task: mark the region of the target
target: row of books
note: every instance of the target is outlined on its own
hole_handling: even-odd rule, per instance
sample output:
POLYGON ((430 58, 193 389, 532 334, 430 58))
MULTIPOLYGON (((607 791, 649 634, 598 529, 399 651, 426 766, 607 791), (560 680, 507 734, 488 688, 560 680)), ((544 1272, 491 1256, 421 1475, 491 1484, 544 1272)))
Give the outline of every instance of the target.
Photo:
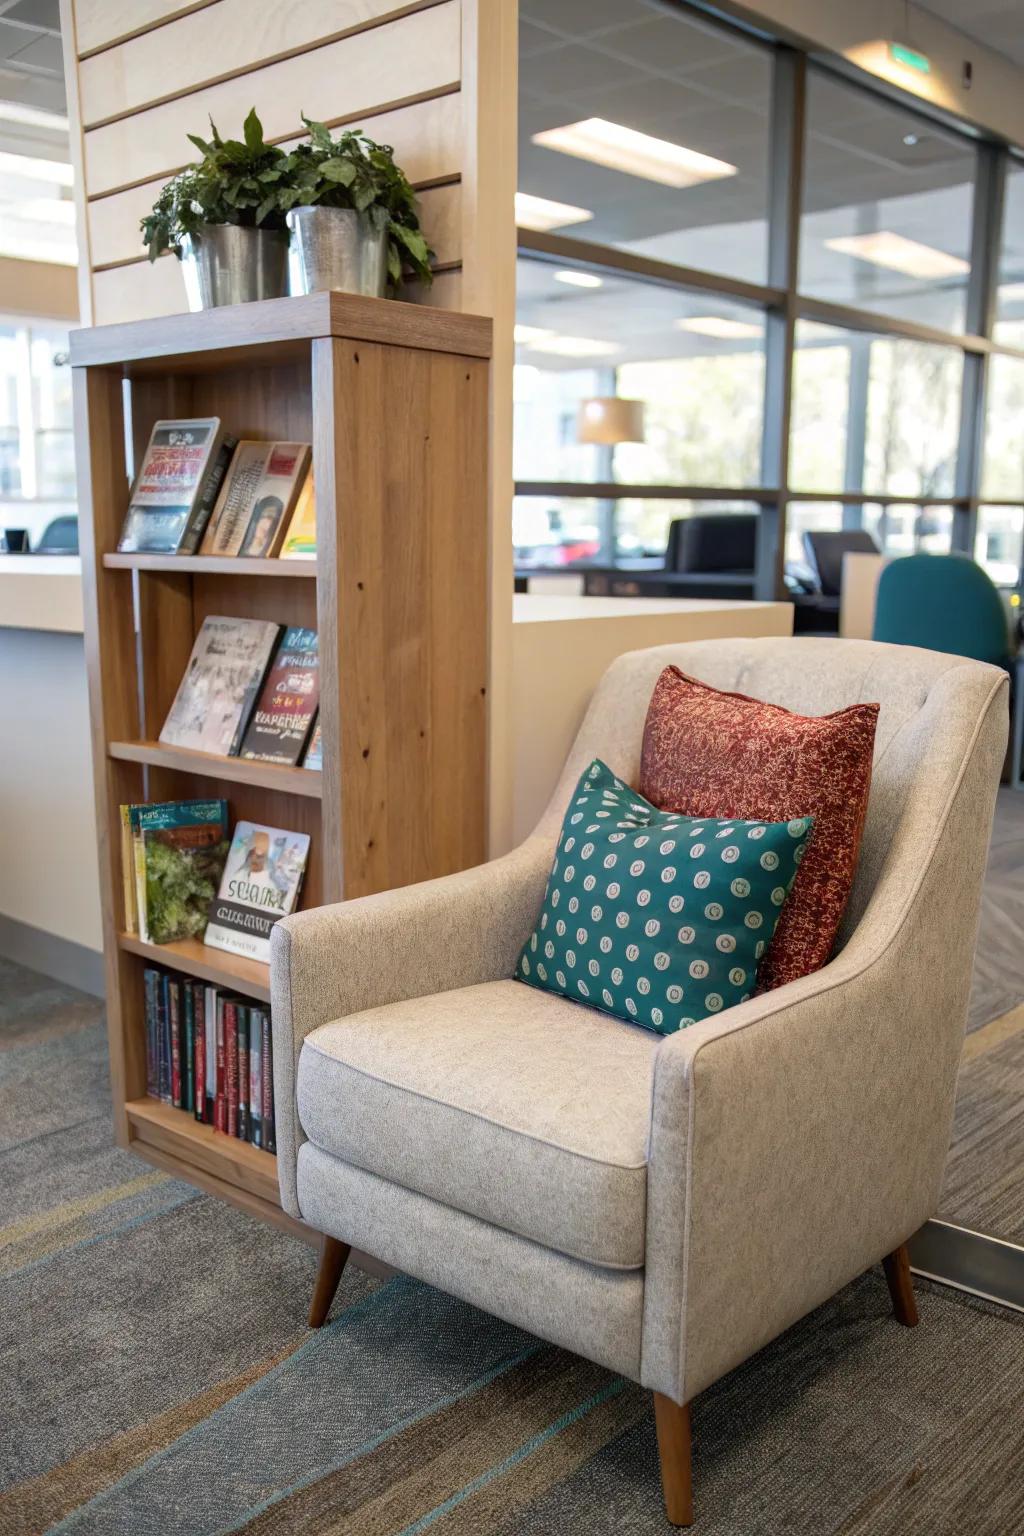
POLYGON ((161 944, 196 938, 215 948, 269 964, 272 925, 295 909, 307 864, 310 836, 243 820, 238 822, 229 841, 227 800, 210 799, 121 806, 123 888, 126 930, 147 942, 161 944))
POLYGON ((280 624, 267 620, 211 616, 204 619, 159 739, 163 744, 284 765, 322 769, 321 733, 317 719, 319 700, 319 664, 317 631, 280 624))
POLYGON ((177 1108, 192 1113, 197 1121, 270 1152, 276 1151, 270 1009, 192 978, 172 975, 157 967, 145 967, 143 974, 145 1003, 147 1094, 177 1108))
POLYGON ((119 544, 121 551, 229 556, 308 558, 316 555, 315 503, 309 443, 237 439, 224 431, 219 417, 195 419, 159 420, 155 423, 132 490, 119 544))

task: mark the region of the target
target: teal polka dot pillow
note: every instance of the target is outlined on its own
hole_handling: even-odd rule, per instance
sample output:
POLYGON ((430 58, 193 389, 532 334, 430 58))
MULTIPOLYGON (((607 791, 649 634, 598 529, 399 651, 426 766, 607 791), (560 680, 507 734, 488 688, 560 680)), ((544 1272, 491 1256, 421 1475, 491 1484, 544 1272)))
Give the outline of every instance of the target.
POLYGON ((754 989, 758 962, 767 950, 814 824, 810 816, 787 822, 747 821, 688 817, 660 811, 619 780, 602 761, 596 759, 579 781, 563 823, 537 926, 519 956, 515 974, 518 979, 668 1035, 748 998, 754 989))

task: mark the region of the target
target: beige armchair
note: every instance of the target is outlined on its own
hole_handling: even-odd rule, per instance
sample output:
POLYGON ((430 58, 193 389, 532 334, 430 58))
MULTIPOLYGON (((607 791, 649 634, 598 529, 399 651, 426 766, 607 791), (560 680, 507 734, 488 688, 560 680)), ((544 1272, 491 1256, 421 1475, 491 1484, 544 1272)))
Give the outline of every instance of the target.
POLYGON ((653 1389, 667 1513, 675 1524, 691 1523, 689 1403, 699 1392, 883 1257, 898 1319, 917 1321, 903 1244, 935 1210, 948 1143, 992 809, 1007 733, 1007 677, 994 668, 931 652, 864 642, 800 639, 698 642, 624 655, 608 670, 592 701, 551 806, 533 837, 507 857, 452 877, 290 917, 274 928, 272 976, 279 1179, 284 1207, 325 1235, 311 1323, 323 1322, 351 1245, 653 1389), (821 971, 664 1038, 508 979, 538 913, 563 807, 580 772, 595 755, 635 784, 645 710, 656 676, 669 662, 704 680, 815 715, 858 701, 881 701, 872 792, 859 870, 835 958, 821 971))

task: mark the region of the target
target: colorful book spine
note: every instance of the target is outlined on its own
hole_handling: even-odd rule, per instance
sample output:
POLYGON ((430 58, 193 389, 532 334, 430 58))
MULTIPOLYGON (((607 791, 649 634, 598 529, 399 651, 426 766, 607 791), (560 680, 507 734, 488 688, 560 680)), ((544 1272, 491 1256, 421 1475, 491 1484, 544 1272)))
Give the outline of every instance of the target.
POLYGON ((223 1132, 227 1130, 226 1061, 225 1022, 225 1005, 222 999, 218 997, 216 1007, 216 1061, 215 1128, 223 1132))
POLYGON ((238 1133, 239 1089, 239 1052, 237 1006, 233 1000, 226 1003, 224 1008, 225 1024, 226 1090, 226 1131, 230 1136, 237 1137, 238 1133))
POLYGON ((171 1103, 171 1061, 168 988, 169 978, 165 973, 161 973, 159 978, 157 1027, 158 1033, 158 1084, 160 1100, 171 1103))
POLYGON ((168 983, 168 992, 171 1076, 171 1102, 174 1108, 182 1108, 182 1036, 181 991, 179 981, 171 979, 168 983))
POLYGON ((178 554, 194 554, 198 549, 207 526, 237 444, 237 439, 229 436, 224 439, 213 462, 207 471, 202 488, 177 550, 178 554))
POLYGON ((239 1094, 237 1132, 239 1139, 249 1141, 250 1062, 249 1025, 251 1010, 240 1003, 237 1007, 237 1022, 239 1094))
POLYGON ((159 1079, 158 1022, 158 993, 160 981, 159 972, 151 967, 146 967, 143 974, 144 982, 146 1043, 146 1071, 147 1095, 157 1098, 160 1092, 159 1079))
POLYGON ((193 1029, 193 1113, 196 1120, 201 1122, 205 1119, 206 1096, 205 989, 201 982, 196 981, 188 983, 192 997, 193 1029))
POLYGON ((262 1111, 263 1129, 262 1145, 264 1149, 272 1153, 276 1151, 276 1141, 274 1123, 272 1059, 271 1050, 270 1017, 266 1012, 260 1010, 262 1041, 263 1073, 262 1111))
POLYGON ((192 983, 186 979, 181 986, 183 1019, 182 1030, 182 1108, 189 1113, 194 1112, 195 1098, 195 1036, 194 997, 192 983))
POLYGON ((204 1113, 204 1122, 214 1126, 217 1083, 217 1011, 218 999, 217 988, 208 984, 205 988, 204 1011, 204 1022, 206 1041, 206 1062, 205 1079, 206 1101, 204 1113))
POLYGON ((262 1029, 258 1010, 252 1009, 250 1013, 250 1088, 249 1139, 252 1144, 258 1147, 262 1145, 262 1029))

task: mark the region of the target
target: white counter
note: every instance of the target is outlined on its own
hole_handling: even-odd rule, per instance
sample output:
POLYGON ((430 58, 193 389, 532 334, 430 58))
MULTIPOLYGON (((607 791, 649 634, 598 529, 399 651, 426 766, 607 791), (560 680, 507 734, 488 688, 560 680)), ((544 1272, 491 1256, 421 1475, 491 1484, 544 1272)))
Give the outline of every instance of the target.
POLYGON ((707 599, 575 597, 526 594, 514 598, 513 651, 513 835, 516 843, 529 834, 546 806, 596 684, 611 661, 627 651, 683 641, 744 636, 787 636, 792 633, 793 609, 788 602, 754 602, 707 599))
POLYGON ((79 556, 45 556, 0 554, 0 627, 82 635, 83 630, 81 568, 79 556))

